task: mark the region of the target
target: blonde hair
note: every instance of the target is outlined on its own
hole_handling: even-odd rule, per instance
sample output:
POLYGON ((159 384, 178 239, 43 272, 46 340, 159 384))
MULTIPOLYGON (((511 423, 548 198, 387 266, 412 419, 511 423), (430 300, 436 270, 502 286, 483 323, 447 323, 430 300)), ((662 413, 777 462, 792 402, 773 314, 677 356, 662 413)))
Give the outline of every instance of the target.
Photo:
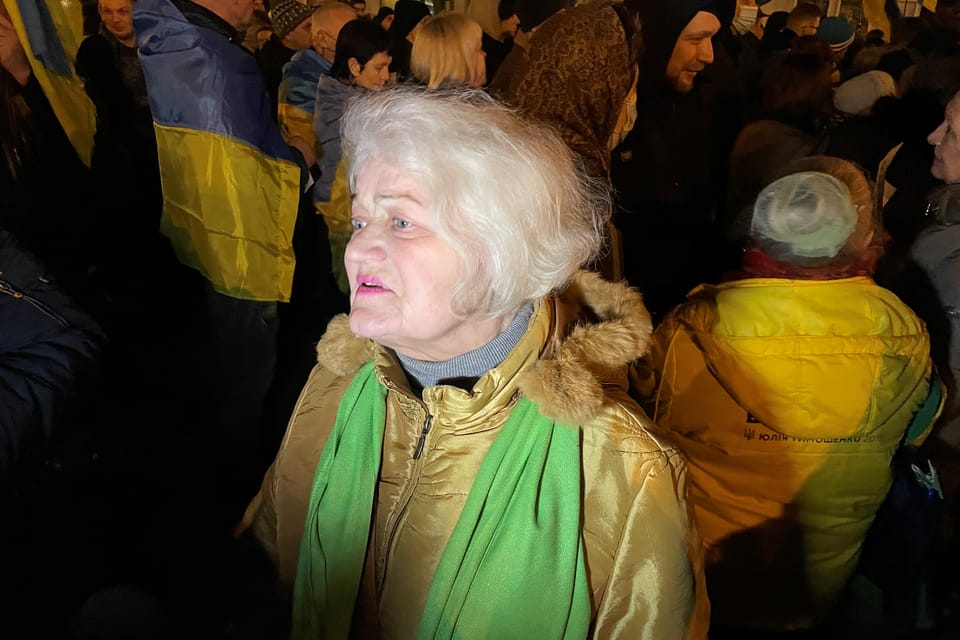
POLYGON ((485 68, 482 57, 477 55, 481 48, 483 30, 478 22, 459 13, 448 13, 428 19, 422 26, 412 48, 410 64, 412 76, 432 89, 447 84, 463 84, 473 87, 481 86, 485 79, 485 68))
POLYGON ((351 191, 355 191, 359 171, 369 162, 377 159, 415 177, 429 196, 431 213, 437 234, 460 254, 463 278, 454 291, 452 311, 466 317, 476 314, 494 318, 513 313, 523 305, 562 288, 581 265, 595 257, 602 245, 605 224, 612 208, 607 183, 587 177, 579 160, 552 129, 527 122, 483 92, 462 87, 429 90, 422 87, 401 85, 353 98, 341 122, 343 147, 351 191))

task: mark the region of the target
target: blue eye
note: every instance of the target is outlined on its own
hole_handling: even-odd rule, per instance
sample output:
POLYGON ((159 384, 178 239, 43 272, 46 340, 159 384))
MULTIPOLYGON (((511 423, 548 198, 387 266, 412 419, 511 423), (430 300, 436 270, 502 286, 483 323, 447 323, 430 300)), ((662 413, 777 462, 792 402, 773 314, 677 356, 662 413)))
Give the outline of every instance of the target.
POLYGON ((412 227, 412 223, 407 220, 399 218, 394 218, 394 224, 397 228, 402 229, 407 229, 412 227))
POLYGON ((351 218, 351 225, 354 231, 360 230, 366 226, 366 223, 356 218, 351 218))

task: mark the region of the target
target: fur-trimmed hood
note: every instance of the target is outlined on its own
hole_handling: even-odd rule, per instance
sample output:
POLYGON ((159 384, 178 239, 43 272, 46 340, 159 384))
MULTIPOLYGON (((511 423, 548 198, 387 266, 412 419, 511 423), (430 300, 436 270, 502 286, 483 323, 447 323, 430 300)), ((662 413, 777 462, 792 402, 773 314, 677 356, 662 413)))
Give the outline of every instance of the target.
MULTIPOLYGON (((653 325, 639 292, 623 284, 607 282, 593 272, 578 272, 564 291, 541 302, 554 305, 556 319, 553 334, 542 347, 541 356, 534 365, 521 373, 518 382, 521 392, 535 403, 546 417, 570 424, 586 424, 598 415, 604 400, 603 386, 622 378, 627 365, 646 354, 653 325)), ((339 315, 332 320, 317 347, 318 363, 337 375, 351 376, 372 358, 377 347, 372 340, 356 336, 350 331, 347 315, 339 315)))

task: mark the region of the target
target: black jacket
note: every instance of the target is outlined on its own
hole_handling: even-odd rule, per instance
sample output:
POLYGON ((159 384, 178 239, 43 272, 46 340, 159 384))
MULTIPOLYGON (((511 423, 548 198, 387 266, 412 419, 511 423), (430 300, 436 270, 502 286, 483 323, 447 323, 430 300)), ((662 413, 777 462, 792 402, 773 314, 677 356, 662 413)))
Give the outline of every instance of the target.
POLYGON ((67 428, 72 414, 82 406, 85 393, 96 377, 98 355, 104 343, 104 336, 92 319, 80 310, 44 276, 40 265, 20 248, 7 232, 0 230, 0 485, 7 482, 20 459, 29 448, 46 442, 57 429, 67 428))

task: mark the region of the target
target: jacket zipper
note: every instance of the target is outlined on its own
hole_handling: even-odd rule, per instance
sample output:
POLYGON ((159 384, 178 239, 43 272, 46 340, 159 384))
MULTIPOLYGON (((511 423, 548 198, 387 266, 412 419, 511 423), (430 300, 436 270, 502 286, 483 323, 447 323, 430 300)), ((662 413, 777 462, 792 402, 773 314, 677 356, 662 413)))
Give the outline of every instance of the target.
POLYGON ((66 320, 41 301, 29 295, 25 294, 14 287, 6 280, 0 279, 0 293, 9 295, 15 299, 21 299, 26 301, 47 316, 57 322, 63 327, 68 328, 69 324, 66 320))
POLYGON ((427 413, 417 444, 413 457, 414 460, 419 460, 423 452, 426 438, 430 430, 432 423, 432 416, 428 413, 427 413))
MULTIPOLYGON (((382 595, 381 589, 385 583, 385 579, 392 554, 392 549, 400 523, 412 499, 413 491, 420 474, 420 463, 416 462, 406 488, 399 497, 401 505, 389 527, 389 533, 385 541, 383 573, 376 576, 378 597, 382 595)), ((432 416, 422 401, 416 400, 423 406, 425 416, 412 459, 419 461, 425 448, 425 442, 432 425, 432 416)), ((405 394, 388 381, 387 386, 390 391, 397 393, 405 394)))

